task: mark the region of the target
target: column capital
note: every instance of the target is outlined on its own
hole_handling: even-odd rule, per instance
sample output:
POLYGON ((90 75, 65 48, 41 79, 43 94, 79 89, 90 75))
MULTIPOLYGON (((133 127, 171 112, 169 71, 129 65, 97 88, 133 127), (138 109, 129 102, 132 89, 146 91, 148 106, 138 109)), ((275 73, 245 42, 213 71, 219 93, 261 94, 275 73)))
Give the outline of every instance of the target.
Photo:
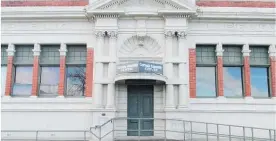
POLYGON ((40 44, 36 43, 34 45, 34 49, 32 49, 34 57, 35 56, 40 56, 41 49, 40 48, 40 44))
POLYGON ((169 37, 173 37, 174 36, 174 32, 172 30, 168 30, 164 32, 166 38, 169 37))
POLYGON ((177 36, 181 39, 185 39, 187 35, 187 31, 178 31, 178 32, 177 36))
POLYGON ((16 52, 14 44, 10 44, 12 43, 8 44, 8 49, 6 49, 6 51, 8 54, 8 56, 14 56, 15 52, 16 52))
POLYGON ((109 31, 107 32, 109 37, 112 39, 116 39, 118 34, 118 32, 116 31, 109 31))
POLYGON ((223 56, 223 53, 224 51, 221 43, 218 43, 216 47, 216 56, 223 56))
POLYGON ((270 45, 269 50, 268 52, 270 57, 276 57, 276 49, 275 44, 271 44, 273 45, 270 45))
POLYGON ((95 31, 95 34, 97 38, 104 38, 105 34, 106 31, 95 31))
POLYGON ((67 47, 65 43, 61 43, 59 51, 60 52, 60 56, 66 56, 67 51, 67 47))
POLYGON ((242 52, 244 57, 245 56, 250 56, 251 49, 250 51, 249 46, 249 44, 244 44, 243 47, 242 52))

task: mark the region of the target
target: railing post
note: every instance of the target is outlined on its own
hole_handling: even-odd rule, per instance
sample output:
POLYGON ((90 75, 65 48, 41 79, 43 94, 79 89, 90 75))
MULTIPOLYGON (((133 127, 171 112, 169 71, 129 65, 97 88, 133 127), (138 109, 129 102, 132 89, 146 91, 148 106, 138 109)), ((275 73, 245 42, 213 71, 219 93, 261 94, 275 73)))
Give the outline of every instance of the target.
POLYGON ((164 133, 165 141, 167 140, 166 134, 167 128, 166 129, 167 125, 166 127, 167 123, 167 119, 165 119, 165 120, 164 124, 165 122, 164 129, 164 133))
POLYGON ((186 134, 185 125, 185 121, 183 121, 183 125, 184 135, 184 141, 186 140, 186 134))
POLYGON ((245 127, 243 127, 243 137, 244 141, 246 141, 245 134, 245 127))
POLYGON ((84 131, 84 141, 86 141, 86 131, 84 131))
POLYGON ((272 134, 270 128, 269 130, 269 135, 270 141, 272 141, 272 134))
POLYGON ((217 141, 219 141, 219 125, 217 123, 217 141))
POLYGON ((115 120, 113 120, 113 130, 112 128, 113 136, 113 141, 114 141, 115 135, 115 129, 114 131, 115 127, 115 120))
POLYGON ((141 129, 140 124, 140 117, 138 120, 138 139, 139 137, 138 141, 140 141, 140 127, 141 129))
POLYGON ((252 139, 252 141, 254 141, 254 131, 252 127, 251 127, 252 139))
POLYGON ((103 127, 99 127, 99 141, 101 141, 102 137, 101 136, 101 128, 103 127))
POLYGON ((38 140, 38 131, 36 131, 36 141, 38 140))
POLYGON ((276 141, 276 130, 274 130, 274 141, 276 141))
POLYGON ((208 130, 208 123, 206 123, 206 137, 207 141, 208 141, 208 133, 209 135, 208 130))
POLYGON ((229 141, 231 141, 231 126, 229 124, 229 141))
POLYGON ((190 122, 190 124, 191 130, 190 128, 191 134, 191 140, 193 140, 193 135, 192 131, 193 133, 192 126, 192 122, 190 122))

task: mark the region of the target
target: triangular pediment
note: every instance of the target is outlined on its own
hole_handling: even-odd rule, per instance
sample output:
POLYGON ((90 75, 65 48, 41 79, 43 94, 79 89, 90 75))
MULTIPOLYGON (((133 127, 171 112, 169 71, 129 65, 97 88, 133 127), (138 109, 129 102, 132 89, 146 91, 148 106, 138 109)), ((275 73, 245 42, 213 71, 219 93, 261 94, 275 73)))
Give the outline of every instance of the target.
POLYGON ((125 10, 149 11, 163 10, 167 11, 174 10, 182 10, 193 11, 195 7, 193 4, 193 1, 195 0, 99 0, 101 1, 96 1, 91 3, 87 8, 88 12, 89 10, 94 11, 127 11, 125 10))

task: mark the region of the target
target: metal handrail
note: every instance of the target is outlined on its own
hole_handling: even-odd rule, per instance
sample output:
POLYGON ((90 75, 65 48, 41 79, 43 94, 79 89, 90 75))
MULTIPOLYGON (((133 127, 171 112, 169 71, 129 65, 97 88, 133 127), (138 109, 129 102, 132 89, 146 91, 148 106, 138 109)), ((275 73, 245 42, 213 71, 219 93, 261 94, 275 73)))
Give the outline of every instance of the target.
MULTIPOLYGON (((60 133, 58 132, 67 133, 83 133, 83 139, 80 135, 81 140, 90 140, 87 138, 87 134, 91 134, 93 136, 89 136, 95 138, 100 141, 106 138, 110 135, 112 135, 112 140, 115 140, 117 137, 115 133, 117 131, 134 132, 138 132, 138 140, 140 140, 141 132, 162 132, 164 135, 164 141, 170 139, 167 135, 167 133, 178 133, 183 134, 184 141, 188 139, 189 140, 194 140, 197 135, 206 136, 203 138, 207 141, 209 141, 211 137, 215 137, 218 141, 222 138, 229 138, 229 141, 233 139, 241 139, 244 141, 248 140, 257 141, 276 141, 276 130, 274 129, 262 128, 236 125, 232 125, 213 123, 193 121, 187 120, 177 119, 155 118, 136 118, 117 117, 110 119, 102 124, 90 128, 90 130, 2 130, 1 133, 6 133, 10 138, 9 134, 14 133, 25 133, 27 132, 35 135, 29 140, 33 140, 38 141, 42 139, 39 133, 43 133, 47 132, 52 133, 60 133), (141 129, 140 124, 144 120, 150 120, 155 121, 159 120, 164 121, 164 128, 158 129, 141 129), (128 121, 129 120, 134 120, 138 121, 138 129, 116 129, 115 124, 118 120, 128 121), (170 121, 179 122, 183 124, 182 130, 173 130, 168 128, 166 124, 170 121), (268 132, 268 136, 260 137, 255 136, 257 130, 268 132), (194 128, 197 124, 204 125, 206 129, 202 131, 198 131, 194 128), (232 134, 233 128, 237 128, 242 129, 242 133, 238 135, 232 134), (113 124, 111 128, 108 128, 107 133, 104 127, 109 123, 113 124), (216 126, 216 132, 211 132, 210 127, 213 124, 212 131, 216 126), (221 132, 222 127, 228 130, 228 132, 221 132), (250 135, 246 135, 246 130, 250 131, 250 135), (98 130, 98 133, 93 132, 98 130)), ((9 138, 3 139, 1 140, 15 140, 9 138)))
POLYGON ((193 135, 206 135, 206 140, 208 141, 209 136, 213 136, 217 137, 217 141, 219 141, 220 138, 224 137, 228 137, 230 141, 233 139, 239 139, 257 141, 276 141, 276 130, 274 129, 256 127, 244 126, 237 125, 221 124, 217 123, 201 122, 188 120, 176 119, 156 118, 135 118, 119 117, 115 117, 103 123, 102 125, 98 125, 90 128, 90 132, 96 136, 99 140, 100 141, 108 135, 112 133, 113 133, 113 141, 114 139, 114 132, 117 131, 134 131, 138 132, 138 136, 140 139, 140 132, 147 131, 153 131, 151 132, 158 131, 164 131, 165 141, 166 139, 166 133, 169 132, 174 132, 183 133, 184 135, 184 140, 186 140, 186 134, 190 134, 190 137, 192 141, 193 139, 193 135), (150 130, 141 130, 140 125, 141 120, 162 120, 166 121, 166 122, 170 120, 173 121, 178 121, 183 122, 183 130, 185 131, 179 131, 169 130, 165 128, 164 130, 154 130, 156 129, 150 130), (138 130, 128 130, 130 129, 125 130, 121 130, 115 129, 114 124, 115 120, 138 120, 138 130), (269 133, 269 137, 267 138, 254 137, 254 130, 261 130, 268 131, 269 133), (206 127, 206 132, 201 132, 193 131, 193 124, 204 124, 206 127), (103 127, 109 123, 113 123, 113 129, 105 134, 101 136, 101 131, 103 127), (233 128, 242 128, 243 132, 243 135, 239 136, 240 135, 233 135, 231 129, 233 128), (229 132, 226 134, 220 133, 219 128, 221 126, 229 127, 228 128, 229 132), (208 132, 210 125, 215 125, 217 128, 217 133, 212 133, 208 132), (245 133, 245 129, 250 129, 252 135, 250 136, 246 136, 245 133), (190 131, 186 131, 185 127, 185 123, 190 123, 190 131), (93 129, 95 130, 99 129, 100 131, 100 132, 99 136, 93 133, 93 129), (274 135, 271 134, 273 133, 274 135))

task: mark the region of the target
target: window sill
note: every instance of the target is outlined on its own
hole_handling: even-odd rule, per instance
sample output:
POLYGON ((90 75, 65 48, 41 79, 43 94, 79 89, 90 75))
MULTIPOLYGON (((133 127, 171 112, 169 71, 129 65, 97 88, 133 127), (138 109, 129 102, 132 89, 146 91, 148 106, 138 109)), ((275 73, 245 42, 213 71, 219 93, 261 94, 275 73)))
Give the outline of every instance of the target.
POLYGON ((58 103, 63 104, 61 103, 68 104, 92 104, 92 97, 58 97, 5 97, 7 96, 1 98, 2 105, 3 104, 8 104, 13 103, 17 104, 18 103, 23 104, 42 103, 52 103, 56 104, 58 103))
POLYGON ((255 104, 262 105, 276 105, 276 100, 272 98, 261 99, 259 98, 228 98, 222 97, 224 98, 190 98, 189 102, 191 103, 189 104, 240 104, 257 105, 255 104))

